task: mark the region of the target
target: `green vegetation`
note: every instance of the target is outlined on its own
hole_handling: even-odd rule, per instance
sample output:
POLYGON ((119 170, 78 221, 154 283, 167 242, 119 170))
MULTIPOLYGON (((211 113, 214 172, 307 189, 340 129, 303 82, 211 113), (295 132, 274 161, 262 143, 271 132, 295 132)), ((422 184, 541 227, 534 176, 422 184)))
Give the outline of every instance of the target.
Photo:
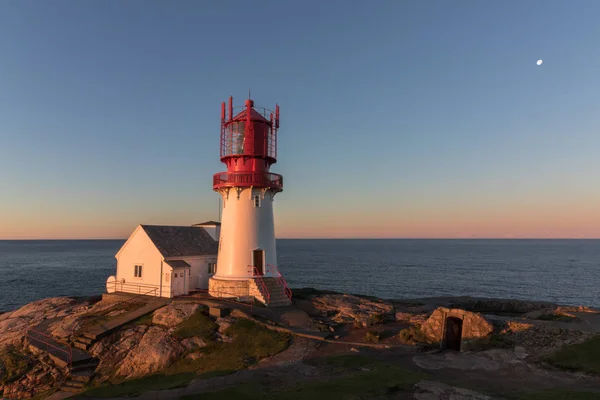
POLYGON ((348 374, 325 381, 313 381, 299 384, 291 389, 281 390, 273 389, 256 382, 244 384, 231 388, 216 392, 183 396, 181 400, 192 400, 196 399, 209 400, 226 400, 233 399, 252 400, 256 399, 275 400, 281 399, 314 400, 338 398, 343 399, 357 399, 388 398, 388 396, 406 391, 411 391, 414 384, 428 376, 374 360, 364 356, 343 355, 312 361, 318 365, 340 367, 348 374))
POLYGON ((548 361, 555 366, 566 369, 586 372, 600 374, 600 336, 596 336, 591 339, 583 343, 566 346, 559 350, 549 357, 548 361))
POLYGON ((17 351, 12 345, 0 353, 0 383, 5 384, 12 382, 22 377, 30 369, 31 365, 29 358, 25 355, 17 351))
POLYGON ((375 325, 382 324, 384 321, 385 317, 383 313, 374 313, 376 314, 371 314, 369 317, 369 324, 371 325, 375 325))
POLYGON ((152 319, 153 321, 153 315, 150 311, 150 313, 144 315, 132 321, 131 320, 131 324, 136 325, 141 325, 152 326, 153 324, 152 319))
POLYGON ((494 333, 489 336, 484 338, 469 341, 469 350, 474 351, 482 351, 492 349, 507 348, 511 348, 515 346, 515 343, 513 339, 506 335, 494 333))
POLYGON ((198 336, 204 339, 210 339, 218 328, 218 326, 210 317, 206 315, 202 309, 198 309, 192 316, 178 325, 173 335, 179 339, 183 339, 198 336))
POLYGON ((557 389, 548 390, 539 392, 534 392, 523 395, 518 397, 519 400, 600 400, 600 392, 574 391, 557 389))
POLYGON ((103 386, 87 389, 82 395, 88 397, 104 397, 109 398, 117 396, 138 396, 146 391, 155 390, 162 390, 173 389, 187 386, 187 384, 197 376, 193 373, 171 374, 173 375, 161 374, 154 374, 143 378, 132 380, 109 386, 103 386))
POLYGON ((582 321, 578 318, 566 315, 558 314, 544 314, 535 319, 542 320, 552 321, 567 322, 578 322, 582 321))
MULTIPOLYGON (((195 360, 182 359, 161 373, 139 379, 130 380, 122 382, 112 381, 116 384, 88 389, 83 395, 91 397, 103 397, 134 396, 150 390, 163 390, 184 387, 193 379, 226 375, 249 366, 266 357, 274 355, 284 350, 288 345, 290 337, 287 335, 272 331, 249 320, 239 319, 224 332, 233 339, 231 343, 212 341, 205 347, 198 350, 204 356, 195 360)), ((196 328, 195 334, 199 336, 215 333, 216 325, 211 319, 200 312, 191 317, 195 321, 189 324, 181 323, 177 331, 185 337, 196 328)))
POLYGON ((401 341, 406 344, 429 344, 430 342, 429 338, 422 332, 418 326, 411 326, 400 331, 398 335, 401 341))
POLYGON ((380 339, 380 333, 376 331, 367 331, 365 335, 364 340, 369 343, 379 343, 380 339))

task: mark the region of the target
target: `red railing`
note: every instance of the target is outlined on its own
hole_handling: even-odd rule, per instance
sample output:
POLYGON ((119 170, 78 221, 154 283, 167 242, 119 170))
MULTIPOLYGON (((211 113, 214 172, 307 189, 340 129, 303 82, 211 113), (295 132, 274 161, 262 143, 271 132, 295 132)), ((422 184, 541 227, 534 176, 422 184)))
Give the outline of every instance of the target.
POLYGON ((49 347, 50 347, 59 351, 65 354, 67 358, 67 362, 69 366, 71 366, 73 357, 72 356, 72 348, 68 344, 64 344, 64 348, 60 348, 37 336, 38 335, 44 338, 49 339, 55 341, 56 339, 51 336, 44 333, 36 330, 30 327, 27 332, 27 336, 31 339, 46 345, 46 350, 47 352, 49 347), (31 335, 30 332, 36 333, 36 336, 31 335))
POLYGON ((267 173, 237 172, 221 172, 213 175, 213 188, 216 189, 223 187, 240 186, 251 187, 249 186, 260 187, 267 187, 278 190, 283 190, 283 177, 278 174, 266 172, 267 173))
POLYGON ((249 272, 258 283, 259 290, 260 290, 265 298, 267 305, 270 301, 270 293, 262 277, 262 273, 261 275, 258 270, 255 266, 250 265, 248 266, 249 272))
POLYGON ((276 278, 279 285, 283 288, 286 295, 291 301, 292 297, 292 291, 290 287, 288 285, 286 281, 275 265, 268 264, 267 263, 266 268, 267 273, 272 275, 276 278))

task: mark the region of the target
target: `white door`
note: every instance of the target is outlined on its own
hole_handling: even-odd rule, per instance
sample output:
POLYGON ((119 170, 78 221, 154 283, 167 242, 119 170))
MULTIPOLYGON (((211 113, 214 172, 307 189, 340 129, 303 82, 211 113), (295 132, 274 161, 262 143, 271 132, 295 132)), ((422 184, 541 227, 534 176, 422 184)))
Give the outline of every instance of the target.
POLYGON ((173 292, 174 296, 184 295, 185 291, 184 281, 185 277, 185 272, 183 271, 178 271, 173 273, 173 292))

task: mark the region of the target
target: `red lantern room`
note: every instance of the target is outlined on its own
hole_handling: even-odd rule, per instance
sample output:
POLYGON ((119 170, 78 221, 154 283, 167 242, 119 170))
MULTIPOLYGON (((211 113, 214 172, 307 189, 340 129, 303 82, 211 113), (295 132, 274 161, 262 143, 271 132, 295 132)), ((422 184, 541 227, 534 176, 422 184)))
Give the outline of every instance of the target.
POLYGON ((274 112, 264 108, 254 107, 254 102, 248 98, 243 107, 233 107, 233 100, 231 96, 227 107, 224 101, 222 104, 220 154, 221 160, 227 167, 227 171, 215 174, 213 178, 213 189, 216 190, 227 187, 243 187, 269 188, 278 192, 283 189, 283 180, 281 175, 268 172, 270 166, 276 162, 277 152, 277 131, 279 127, 279 108, 277 104, 274 112))

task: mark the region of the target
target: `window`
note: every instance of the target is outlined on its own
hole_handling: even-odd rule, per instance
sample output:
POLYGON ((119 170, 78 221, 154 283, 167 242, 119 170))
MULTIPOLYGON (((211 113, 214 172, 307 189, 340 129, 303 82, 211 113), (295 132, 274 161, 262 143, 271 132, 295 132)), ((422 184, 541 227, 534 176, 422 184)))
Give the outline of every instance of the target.
POLYGON ((217 265, 218 264, 210 262, 212 263, 208 263, 208 274, 215 274, 216 272, 217 265))
POLYGON ((260 196, 259 195, 255 195, 254 198, 254 207, 258 208, 259 207, 261 206, 260 200, 260 196))
POLYGON ((134 277, 141 278, 142 276, 142 265, 135 265, 134 270, 134 277))
POLYGON ((168 273, 165 273, 165 282, 169 283, 170 281, 170 275, 172 274, 168 273))

